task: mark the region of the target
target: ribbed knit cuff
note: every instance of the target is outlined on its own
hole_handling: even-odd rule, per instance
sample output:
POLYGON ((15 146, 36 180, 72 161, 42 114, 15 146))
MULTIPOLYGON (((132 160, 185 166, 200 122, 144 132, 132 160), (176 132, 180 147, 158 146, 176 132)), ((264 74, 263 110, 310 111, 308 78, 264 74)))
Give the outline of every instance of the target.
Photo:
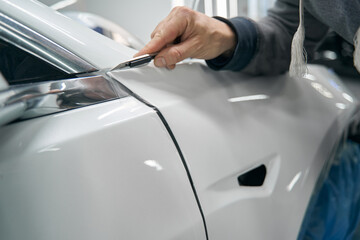
POLYGON ((236 17, 231 19, 227 19, 219 17, 213 17, 225 23, 236 33, 237 39, 237 43, 236 47, 232 56, 228 57, 221 55, 213 59, 206 60, 207 65, 214 70, 225 70, 240 71, 248 65, 255 53, 257 48, 257 39, 258 37, 256 28, 253 22, 248 19, 241 17, 236 17))

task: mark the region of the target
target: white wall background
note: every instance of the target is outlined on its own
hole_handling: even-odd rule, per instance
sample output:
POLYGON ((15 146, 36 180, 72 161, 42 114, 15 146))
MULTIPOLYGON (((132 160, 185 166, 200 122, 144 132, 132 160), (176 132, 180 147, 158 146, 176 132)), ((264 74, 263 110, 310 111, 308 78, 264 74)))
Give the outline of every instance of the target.
POLYGON ((162 19, 166 17, 172 7, 179 5, 185 5, 189 7, 197 7, 197 10, 204 12, 210 16, 216 15, 225 17, 244 16, 248 16, 257 19, 265 15, 267 9, 273 4, 275 0, 100 0, 38 0, 48 5, 52 5, 59 2, 71 4, 63 10, 73 10, 84 11, 97 14, 119 24, 119 25, 135 35, 145 43, 150 39, 150 35, 152 31, 162 19))
MULTIPOLYGON (((121 0, 77 0, 77 2, 63 9, 66 10, 73 10, 84 11, 97 14, 118 24, 143 41, 146 42, 150 39, 150 35, 152 31, 161 20, 167 15, 171 8, 171 1, 167 0, 133 0, 129 1, 121 0)), ((58 0, 39 0, 47 5, 51 5, 60 1, 58 0)))

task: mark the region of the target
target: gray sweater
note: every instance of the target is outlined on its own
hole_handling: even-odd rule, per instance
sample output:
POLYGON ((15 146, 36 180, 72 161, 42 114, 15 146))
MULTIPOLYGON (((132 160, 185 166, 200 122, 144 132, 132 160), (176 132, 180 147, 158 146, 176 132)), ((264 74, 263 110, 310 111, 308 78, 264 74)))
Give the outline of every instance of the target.
MULTIPOLYGON (((290 62, 291 48, 292 37, 296 31, 299 24, 299 13, 298 0, 278 0, 275 4, 273 8, 268 11, 268 16, 257 22, 245 18, 239 17, 228 20, 218 18, 225 22, 235 31, 238 41, 233 57, 225 59, 221 57, 207 61, 208 65, 215 70, 227 70, 242 71, 247 73, 259 75, 259 74, 270 75, 282 73, 288 70, 290 62)), ((305 37, 304 46, 310 59, 313 55, 315 49, 324 37, 330 28, 351 43, 357 30, 360 26, 360 0, 304 0, 304 11, 305 37)))

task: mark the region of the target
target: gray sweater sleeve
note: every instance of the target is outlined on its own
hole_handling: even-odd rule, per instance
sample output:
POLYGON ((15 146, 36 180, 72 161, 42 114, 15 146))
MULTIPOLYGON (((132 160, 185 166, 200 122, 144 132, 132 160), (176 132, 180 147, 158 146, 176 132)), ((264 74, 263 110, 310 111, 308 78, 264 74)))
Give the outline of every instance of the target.
MULTIPOLYGON (((216 70, 226 69, 235 70, 254 75, 274 75, 282 73, 288 70, 290 62, 292 37, 298 28, 299 20, 299 10, 297 4, 287 2, 286 0, 278 0, 275 4, 273 8, 268 11, 268 16, 257 22, 252 22, 256 28, 257 38, 256 50, 252 56, 248 61, 241 69, 237 68, 227 68, 228 63, 229 64, 234 65, 233 60, 239 61, 241 57, 242 51, 236 51, 230 60, 226 61, 227 65, 217 66, 216 70)), ((328 31, 328 27, 323 24, 312 16, 305 8, 304 13, 305 33, 306 33, 304 46, 308 54, 308 59, 312 58, 315 49, 317 45, 322 39, 328 31)), ((243 38, 241 29, 237 28, 237 38, 243 38)), ((236 24, 236 22, 229 20, 234 24, 236 24)), ((208 64, 208 65, 214 60, 210 60, 208 64)))

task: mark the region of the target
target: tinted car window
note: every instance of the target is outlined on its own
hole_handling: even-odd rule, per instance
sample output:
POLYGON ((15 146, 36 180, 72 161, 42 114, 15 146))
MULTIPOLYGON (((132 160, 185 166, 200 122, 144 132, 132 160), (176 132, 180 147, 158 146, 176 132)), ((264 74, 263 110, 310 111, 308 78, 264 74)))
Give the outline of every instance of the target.
POLYGON ((9 84, 15 84, 40 81, 62 79, 71 77, 70 75, 63 72, 57 69, 51 65, 44 61, 11 44, 4 41, 0 39, 0 70, 3 75, 9 84))

